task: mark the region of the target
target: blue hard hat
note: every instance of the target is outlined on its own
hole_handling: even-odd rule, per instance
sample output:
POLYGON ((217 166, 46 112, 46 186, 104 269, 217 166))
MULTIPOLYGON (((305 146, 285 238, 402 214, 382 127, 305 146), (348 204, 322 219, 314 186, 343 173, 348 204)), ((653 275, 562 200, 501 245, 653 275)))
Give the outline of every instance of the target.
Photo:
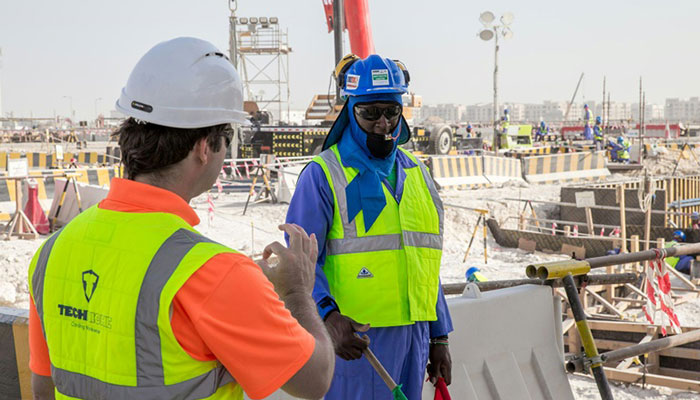
POLYGON ((596 122, 598 123, 602 123, 602 118, 599 116, 596 117, 596 122))
POLYGON ((678 241, 683 242, 686 240, 686 236, 684 232, 681 230, 677 230, 673 232, 673 238, 678 241))
POLYGON ((624 138, 623 136, 619 136, 617 139, 618 144, 623 144, 624 142, 624 138))
POLYGON ((395 93, 402 94, 407 92, 407 88, 410 78, 405 66, 399 62, 373 54, 364 59, 353 62, 346 71, 343 71, 343 78, 341 84, 341 95, 346 96, 358 96, 371 94, 390 93, 395 93))
POLYGON ((588 104, 584 104, 584 108, 588 108, 588 104))
POLYGON ((509 110, 508 109, 504 109, 504 113, 507 114, 509 113, 509 110))

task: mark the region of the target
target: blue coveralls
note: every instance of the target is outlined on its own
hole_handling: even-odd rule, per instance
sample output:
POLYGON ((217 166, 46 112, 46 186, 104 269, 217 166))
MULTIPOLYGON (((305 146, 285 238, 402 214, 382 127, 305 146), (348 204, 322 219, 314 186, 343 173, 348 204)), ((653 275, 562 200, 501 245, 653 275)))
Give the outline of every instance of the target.
POLYGON ((590 126, 591 114, 590 109, 588 109, 584 111, 584 121, 585 123, 583 135, 585 140, 593 140, 593 131, 591 125, 590 126))
MULTIPOLYGON (((429 338, 446 335, 453 330, 451 321, 442 289, 440 288, 436 309, 437 321, 421 321, 405 326, 372 328, 366 333, 370 339, 370 348, 397 383, 402 385, 402 390, 409 399, 420 399, 429 352, 429 338)), ((312 295, 322 318, 328 313, 338 307, 330 293, 328 281, 322 268, 325 262, 326 248, 325 238, 333 223, 333 195, 321 166, 316 163, 310 163, 303 171, 298 180, 294 195, 289 206, 286 222, 300 225, 309 235, 315 233, 318 240, 319 254, 316 266, 316 281, 312 295)), ((393 399, 391 393, 384 383, 364 357, 351 361, 346 361, 336 356, 336 362, 333 380, 329 391, 325 398, 331 400, 366 400, 393 399)), ((419 167, 409 158, 398 150, 395 163, 396 181, 395 189, 385 178, 384 184, 393 195, 397 202, 401 201, 406 174, 404 169, 419 167)))

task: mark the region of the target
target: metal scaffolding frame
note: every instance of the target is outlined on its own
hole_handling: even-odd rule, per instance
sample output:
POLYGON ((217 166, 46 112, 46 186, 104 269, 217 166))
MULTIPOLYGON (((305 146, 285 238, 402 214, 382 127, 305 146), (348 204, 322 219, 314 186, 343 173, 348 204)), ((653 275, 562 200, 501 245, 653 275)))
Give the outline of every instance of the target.
POLYGON ((232 6, 230 20, 230 37, 229 50, 232 63, 240 72, 247 101, 255 101, 258 105, 259 109, 273 111, 268 108, 276 106, 277 117, 280 121, 282 117, 282 110, 287 109, 287 119, 290 113, 289 62, 289 54, 292 50, 288 43, 288 34, 286 29, 281 29, 276 17, 237 17, 232 6))

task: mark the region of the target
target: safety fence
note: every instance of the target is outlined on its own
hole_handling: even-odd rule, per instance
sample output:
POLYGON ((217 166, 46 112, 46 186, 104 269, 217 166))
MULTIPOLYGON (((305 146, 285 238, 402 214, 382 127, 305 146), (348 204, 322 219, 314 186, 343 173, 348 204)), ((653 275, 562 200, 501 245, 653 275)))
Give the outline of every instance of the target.
MULTIPOLYGON (((77 182, 98 186, 109 186, 110 180, 114 177, 121 177, 123 173, 121 167, 113 166, 115 167, 103 168, 79 169, 58 169, 39 171, 29 171, 29 175, 36 181, 38 189, 38 196, 40 200, 46 200, 52 198, 54 193, 55 179, 65 177, 66 174, 74 175, 77 182)), ((0 201, 15 201, 16 197, 16 193, 14 181, 10 180, 2 180, 0 183, 0 201)), ((0 176, 6 176, 5 172, 0 171, 0 176)))
MULTIPOLYGON (((663 223, 659 221, 658 225, 686 227, 691 225, 690 214, 694 212, 700 212, 700 174, 690 176, 671 176, 654 178, 651 182, 651 187, 656 195, 652 204, 654 209, 670 209, 683 214, 669 214, 663 223)), ((644 189, 643 177, 623 181, 599 183, 586 185, 569 186, 568 190, 579 191, 585 191, 590 190, 596 192, 602 188, 612 189, 621 186, 627 191, 634 190, 635 198, 641 195, 636 193, 644 189)), ((600 201, 596 193, 596 204, 600 201)), ((631 204, 628 199, 627 204, 631 204)), ((616 202, 609 205, 617 204, 616 202)))
MULTIPOLYGON (((0 170, 7 170, 7 159, 18 159, 27 158, 28 168, 46 168, 59 167, 59 162, 55 153, 35 152, 12 152, 0 151, 0 170)), ((68 165, 73 158, 77 164, 88 165, 93 165, 97 164, 102 165, 118 163, 119 159, 105 153, 92 151, 88 152, 64 152, 63 155, 62 165, 68 165)))

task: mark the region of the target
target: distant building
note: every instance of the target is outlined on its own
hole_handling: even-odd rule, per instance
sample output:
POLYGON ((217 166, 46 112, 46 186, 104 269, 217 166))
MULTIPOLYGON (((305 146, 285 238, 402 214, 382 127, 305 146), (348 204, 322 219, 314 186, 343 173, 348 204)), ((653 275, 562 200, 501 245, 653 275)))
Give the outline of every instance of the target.
POLYGON ((434 119, 437 118, 447 123, 456 123, 462 121, 465 113, 465 105, 447 104, 440 104, 436 105, 423 105, 420 110, 420 120, 434 119))
POLYGON ((468 122, 476 122, 485 123, 493 121, 493 106, 491 102, 487 104, 483 103, 479 104, 466 106, 465 111, 465 116, 464 120, 468 122))
POLYGON ((664 118, 669 121, 678 121, 691 122, 700 121, 700 98, 696 97, 692 97, 687 100, 682 100, 678 98, 667 98, 665 103, 664 112, 664 118))
MULTIPOLYGON (((665 119, 665 106, 658 104, 646 104, 644 114, 645 121, 650 122, 663 122, 665 119)), ((632 121, 639 121, 639 103, 632 103, 630 106, 631 117, 632 121)))

